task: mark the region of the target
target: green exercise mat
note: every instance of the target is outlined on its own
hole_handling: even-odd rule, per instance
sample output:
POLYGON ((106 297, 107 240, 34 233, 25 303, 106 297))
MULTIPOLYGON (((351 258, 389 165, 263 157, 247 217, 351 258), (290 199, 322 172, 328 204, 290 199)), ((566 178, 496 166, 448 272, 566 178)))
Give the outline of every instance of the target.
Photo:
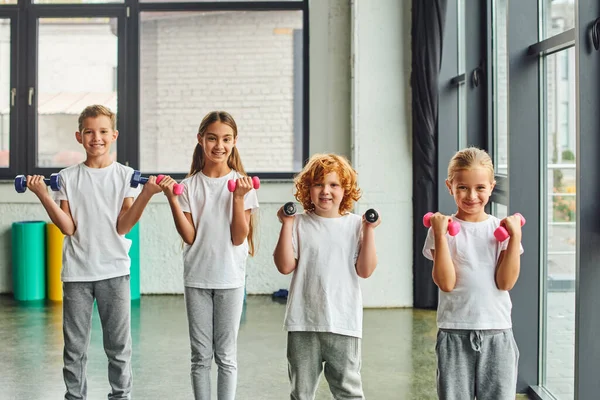
POLYGON ((19 301, 42 300, 46 298, 46 274, 45 269, 46 255, 46 243, 45 239, 46 231, 46 222, 42 221, 21 221, 12 223, 12 260, 13 288, 14 298, 19 301))
POLYGON ((139 234, 139 222, 138 222, 125 237, 133 241, 132 242, 131 247, 129 251, 129 255, 131 259, 130 276, 130 280, 131 300, 140 300, 140 257, 139 234))

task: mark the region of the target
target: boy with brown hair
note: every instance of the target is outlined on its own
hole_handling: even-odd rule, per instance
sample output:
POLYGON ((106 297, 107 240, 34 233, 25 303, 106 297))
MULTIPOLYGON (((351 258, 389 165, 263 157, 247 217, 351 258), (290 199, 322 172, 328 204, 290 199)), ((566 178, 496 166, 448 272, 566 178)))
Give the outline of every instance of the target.
POLYGON ((129 399, 132 386, 130 314, 130 259, 128 253, 132 242, 124 237, 138 221, 152 196, 162 190, 152 175, 141 191, 130 186, 133 169, 112 160, 110 153, 111 144, 118 138, 118 132, 115 128, 116 116, 110 109, 101 105, 92 105, 85 108, 79 117, 79 126, 75 136, 77 141, 83 145, 86 153, 86 161, 60 171, 60 189, 52 200, 42 176, 27 176, 27 186, 40 200, 52 221, 64 234, 62 279, 63 283, 63 311, 64 359, 63 376, 66 387, 65 400, 87 399, 86 366, 93 306, 96 300, 103 331, 103 345, 108 358, 108 375, 112 390, 107 399, 129 399))

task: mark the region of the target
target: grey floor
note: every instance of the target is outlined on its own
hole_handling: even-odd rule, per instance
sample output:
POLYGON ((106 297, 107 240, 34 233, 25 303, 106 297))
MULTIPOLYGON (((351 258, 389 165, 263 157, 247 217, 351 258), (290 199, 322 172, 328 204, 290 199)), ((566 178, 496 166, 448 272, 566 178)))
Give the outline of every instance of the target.
MULTIPOLYGON (((435 312, 407 309, 383 309, 379 310, 365 310, 362 370, 365 398, 374 400, 401 399, 435 399, 435 312)), ((9 296, 0 296, 0 399, 37 400, 63 399, 64 388, 62 380, 62 304, 40 302, 18 303, 9 296)), ((189 344, 183 296, 143 296, 141 300, 132 304, 132 334, 134 346, 133 366, 134 382, 133 399, 158 399, 180 400, 193 399, 189 375, 189 344)), ((237 399, 260 400, 289 399, 289 387, 285 352, 286 336, 282 329, 284 307, 267 296, 249 296, 242 319, 239 337, 238 352, 239 373, 237 399)), ((99 319, 95 311, 88 363, 89 399, 105 399, 108 392, 106 357, 103 352, 99 319)), ((315 399, 331 399, 326 382, 322 377, 315 399)), ((213 389, 216 381, 216 366, 213 370, 213 389)))

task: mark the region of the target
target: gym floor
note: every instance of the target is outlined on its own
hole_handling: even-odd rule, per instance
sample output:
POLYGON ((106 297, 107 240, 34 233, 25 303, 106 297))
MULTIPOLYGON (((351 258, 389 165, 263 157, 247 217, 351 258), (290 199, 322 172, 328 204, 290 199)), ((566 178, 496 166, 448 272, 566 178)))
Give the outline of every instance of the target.
MULTIPOLYGON (((367 309, 364 314, 362 373, 365 398, 374 400, 401 399, 435 399, 435 312, 415 309, 367 309)), ((64 385, 62 379, 62 303, 42 302, 17 303, 10 295, 1 295, 0 300, 0 342, 0 384, 2 399, 35 400, 63 399, 64 385)), ((193 399, 189 374, 190 368, 189 340, 183 296, 142 296, 141 300, 132 303, 132 322, 134 386, 132 398, 145 400, 160 399, 178 400, 193 399)), ((285 306, 267 296, 249 296, 242 317, 238 346, 238 387, 236 400, 279 400, 289 398, 286 356, 286 335, 282 328, 285 306)), ((105 399, 109 391, 106 357, 103 352, 100 322, 95 310, 87 370, 89 399, 105 399)), ((326 381, 322 375, 315 399, 331 399, 326 381)), ((213 365, 213 399, 216 399, 216 366, 213 365)))

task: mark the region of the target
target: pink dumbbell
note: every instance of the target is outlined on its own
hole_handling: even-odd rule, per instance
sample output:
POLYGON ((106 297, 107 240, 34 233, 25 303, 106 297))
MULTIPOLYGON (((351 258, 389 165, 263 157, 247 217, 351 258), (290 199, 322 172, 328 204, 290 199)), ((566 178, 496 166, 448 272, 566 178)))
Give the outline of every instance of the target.
MULTIPOLYGON (((502 242, 509 238, 510 235, 505 227, 501 225, 494 231, 494 235, 497 240, 501 242, 502 242)), ((519 213, 515 213, 515 215, 519 216, 521 220, 521 226, 523 226, 526 222, 525 218, 519 213)))
MULTIPOLYGON (((184 186, 183 184, 175 183, 173 186, 173 191, 175 195, 180 195, 182 194, 184 190, 184 186)), ((161 174, 159 175, 157 175, 156 183, 159 184, 161 180, 166 176, 161 174)))
MULTIPOLYGON (((237 184, 238 183, 234 180, 228 180, 227 184, 228 186, 228 190, 231 192, 235 191, 237 184)), ((259 189, 260 185, 260 180, 258 177, 254 176, 253 178, 252 176, 252 181, 254 189, 259 189)))
MULTIPOLYGON (((460 225, 458 222, 450 220, 448 224, 448 232, 450 236, 454 236, 459 233, 460 229, 460 225)), ((428 228, 431 226, 430 219, 433 214, 435 213, 429 212, 424 215, 423 220, 423 225, 428 228)))

